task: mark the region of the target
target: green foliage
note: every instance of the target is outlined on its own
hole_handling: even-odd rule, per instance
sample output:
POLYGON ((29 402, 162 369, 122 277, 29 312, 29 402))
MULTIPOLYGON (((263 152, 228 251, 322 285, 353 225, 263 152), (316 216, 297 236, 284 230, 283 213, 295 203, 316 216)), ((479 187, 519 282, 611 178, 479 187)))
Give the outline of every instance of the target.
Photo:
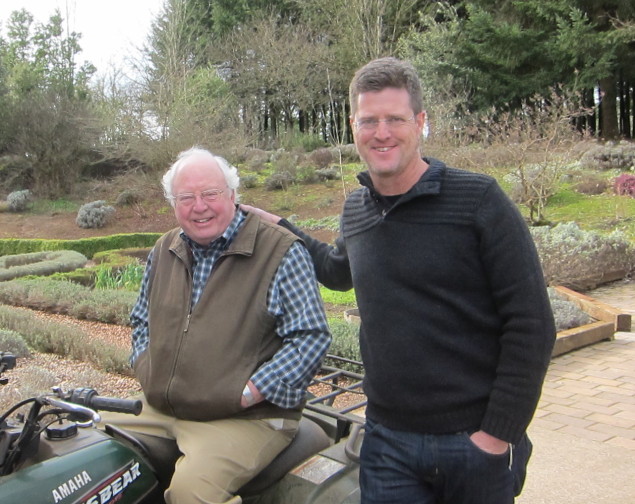
POLYGON ((128 362, 128 350, 113 346, 101 340, 92 337, 92 335, 76 327, 38 319, 34 314, 16 310, 9 307, 0 305, 0 327, 19 333, 33 350, 45 353, 54 353, 76 360, 92 363, 105 371, 131 376, 132 372, 128 362))
POLYGON ((584 231, 574 222, 559 224, 552 228, 544 226, 531 228, 531 232, 537 247, 546 281, 551 285, 562 285, 578 291, 588 290, 604 282, 626 276, 635 266, 635 252, 632 246, 622 233, 615 231, 607 235, 602 235, 596 232, 584 231), (619 277, 612 278, 616 273, 620 273, 619 277))
POLYGON ((91 64, 77 65, 76 58, 81 49, 79 45, 79 33, 65 33, 64 21, 59 12, 55 11, 46 24, 35 23, 32 15, 23 9, 13 12, 6 24, 7 40, 1 40, 0 66, 3 70, 2 79, 3 91, 0 95, 0 107, 3 113, 3 124, 0 130, 0 152, 28 153, 29 170, 28 179, 37 195, 55 195, 68 191, 77 179, 91 147, 98 143, 98 133, 91 126, 93 117, 89 100, 88 81, 95 69, 91 64))
POLYGON ((50 278, 54 280, 64 280, 90 287, 94 287, 101 270, 109 270, 113 272, 112 275, 116 276, 118 272, 130 267, 137 267, 141 261, 145 261, 149 252, 150 248, 131 248, 125 249, 109 250, 95 253, 92 259, 94 265, 88 266, 68 272, 58 273, 51 274, 50 278))
POLYGON ((22 306, 45 311, 73 316, 77 318, 122 325, 128 325, 130 312, 136 301, 137 293, 123 290, 94 290, 88 287, 67 281, 58 281, 45 278, 39 279, 18 279, 0 283, 0 303, 17 306, 22 306))
POLYGON ((339 231, 340 219, 339 214, 334 216, 328 216, 317 219, 293 219, 294 224, 303 229, 310 231, 320 230, 324 229, 332 231, 339 231))
POLYGON ((134 247, 132 248, 125 248, 113 250, 108 250, 95 253, 93 260, 100 265, 107 265, 112 268, 124 268, 131 264, 137 264, 146 260, 151 249, 151 247, 134 247))
POLYGON ((90 259, 98 252, 112 250, 140 247, 152 247, 156 241, 161 235, 161 233, 132 233, 128 234, 117 234, 101 237, 96 237, 73 240, 45 239, 0 239, 0 256, 4 255, 28 253, 32 252, 54 250, 74 250, 84 255, 90 259))
POLYGON ((635 240, 635 203, 635 199, 618 197, 607 193, 591 196, 576 191, 567 184, 563 184, 555 195, 550 198, 548 209, 550 220, 554 222, 563 222, 576 221, 584 230, 593 230, 604 233, 612 231, 620 231, 630 242, 635 240))
MULTIPOLYGON (((451 123, 463 118, 467 107, 472 111, 484 111, 492 107, 499 113, 524 107, 524 101, 537 94, 547 95, 549 89, 558 86, 570 93, 582 91, 589 105, 593 107, 593 90, 599 82, 605 95, 600 105, 606 121, 601 124, 602 129, 617 128, 617 116, 614 112, 618 100, 615 90, 632 79, 632 69, 635 60, 631 46, 634 39, 632 25, 635 15, 632 3, 624 2, 598 7, 591 2, 564 0, 547 1, 541 0, 498 2, 487 0, 473 0, 468 2, 432 2, 424 9, 418 26, 413 26, 408 34, 400 39, 399 54, 413 61, 425 82, 425 106, 433 119, 434 131, 452 136, 451 123), (609 19, 621 19, 617 24, 609 19)), ((607 131, 608 138, 614 137, 607 131)))
POLYGON ((100 265, 95 272, 95 278, 94 285, 95 289, 121 289, 134 292, 138 292, 140 288, 145 268, 140 264, 129 264, 121 269, 114 269, 108 266, 100 265))
POLYGON ((79 204, 64 198, 59 198, 52 200, 40 198, 33 203, 32 211, 36 214, 54 214, 60 212, 73 212, 78 210, 79 204))
POLYGON ((344 307, 352 307, 356 305, 355 293, 353 289, 344 292, 340 291, 335 291, 328 289, 324 286, 320 286, 320 291, 322 298, 325 303, 336 305, 344 307))
POLYGON ((46 276, 57 272, 72 271, 82 267, 87 263, 87 258, 80 253, 70 250, 61 250, 57 251, 39 252, 23 254, 2 256, 0 258, 0 281, 4 281, 29 275, 39 275, 46 276))

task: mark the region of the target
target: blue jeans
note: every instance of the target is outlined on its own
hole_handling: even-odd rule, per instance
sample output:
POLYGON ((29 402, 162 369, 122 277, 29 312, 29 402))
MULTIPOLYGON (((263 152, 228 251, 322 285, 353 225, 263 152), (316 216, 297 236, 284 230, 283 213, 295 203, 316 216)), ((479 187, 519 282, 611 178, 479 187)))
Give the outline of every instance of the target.
POLYGON ((501 455, 492 455, 481 450, 472 443, 467 432, 444 435, 434 435, 390 430, 368 419, 361 452, 360 483, 363 504, 512 504, 522 488, 527 464, 531 451, 531 444, 526 434, 520 443, 501 455))

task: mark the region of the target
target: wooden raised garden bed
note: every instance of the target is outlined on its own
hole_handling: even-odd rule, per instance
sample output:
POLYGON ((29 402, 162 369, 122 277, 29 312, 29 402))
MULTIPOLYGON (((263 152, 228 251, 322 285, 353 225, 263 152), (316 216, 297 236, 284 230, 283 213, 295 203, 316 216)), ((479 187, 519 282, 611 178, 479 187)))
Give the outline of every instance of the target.
POLYGON ((623 331, 629 332, 631 328, 631 316, 605 303, 562 286, 556 286, 558 293, 590 315, 596 322, 558 332, 552 355, 557 356, 600 341, 614 339, 614 332, 623 331))

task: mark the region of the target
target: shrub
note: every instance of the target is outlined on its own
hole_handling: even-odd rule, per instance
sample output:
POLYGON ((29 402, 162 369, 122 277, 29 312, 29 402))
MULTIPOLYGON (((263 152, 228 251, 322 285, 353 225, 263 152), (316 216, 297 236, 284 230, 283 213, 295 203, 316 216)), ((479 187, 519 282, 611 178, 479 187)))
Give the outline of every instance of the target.
POLYGON ((245 156, 245 161, 250 170, 255 171, 260 171, 265 168, 266 163, 269 162, 269 155, 266 151, 259 149, 252 148, 246 151, 245 156))
POLYGON ((576 192, 583 194, 590 195, 596 195, 603 194, 607 189, 609 185, 606 180, 596 176, 588 176, 576 183, 574 188, 576 192))
POLYGON ((118 234, 73 240, 47 239, 0 239, 0 256, 42 251, 65 250, 73 250, 81 253, 91 259, 97 252, 138 247, 152 247, 161 235, 161 233, 130 233, 128 234, 118 234))
POLYGON ((562 296, 553 288, 548 288, 548 292, 557 330, 558 332, 588 324, 594 321, 590 316, 576 305, 562 296))
POLYGON ((325 168, 329 166, 334 161, 334 157, 332 152, 327 148, 319 148, 311 153, 309 157, 312 163, 319 169, 325 168))
POLYGON ((331 149, 334 159, 338 160, 343 163, 350 162, 359 162, 360 160, 359 154, 355 145, 353 144, 347 144, 343 145, 340 145, 336 147, 332 147, 331 149))
POLYGON ((320 181, 336 180, 340 179, 340 173, 337 169, 333 168, 324 168, 315 171, 320 181))
POLYGON ((291 185, 295 182, 295 180, 291 173, 284 171, 286 172, 278 172, 273 174, 265 180, 265 188, 270 191, 277 190, 286 190, 291 185))
POLYGON ((256 188, 258 184, 258 177, 255 175, 251 174, 240 177, 240 181, 241 185, 246 189, 249 189, 256 188))
POLYGON ((98 290, 93 290, 80 301, 72 304, 68 304, 66 313, 71 316, 80 319, 93 320, 120 325, 129 325, 130 321, 129 316, 138 296, 136 292, 125 290, 100 289, 98 290))
POLYGON ((57 354, 80 361, 93 363, 105 371, 128 375, 132 374, 128 362, 128 350, 118 347, 114 347, 101 340, 92 338, 90 334, 76 327, 49 321, 40 320, 33 314, 19 311, 5 306, 0 306, 0 326, 22 334, 28 345, 35 350, 40 352, 57 354))
POLYGON ((561 223, 552 228, 546 226, 530 228, 539 254, 546 282, 550 285, 562 285, 578 291, 584 291, 606 282, 617 279, 615 273, 628 274, 635 266, 635 253, 632 246, 623 233, 615 231, 607 235, 602 235, 596 232, 581 230, 575 222, 561 223))
POLYGON ((585 152, 581 159, 581 167, 599 170, 620 169, 631 170, 635 165, 635 144, 627 142, 620 142, 618 143, 609 143, 592 148, 585 152))
MULTIPOLYGON (((350 322, 340 319, 330 319, 329 324, 333 340, 328 353, 352 360, 361 361, 361 355, 359 345, 359 324, 350 322)), ((342 368, 354 371, 359 371, 355 365, 348 367, 342 364, 342 368)))
POLYGON ((115 206, 131 206, 141 202, 143 198, 141 194, 137 191, 133 189, 126 189, 119 194, 115 202, 115 206))
POLYGON ((70 250, 63 250, 59 251, 35 252, 34 253, 11 255, 0 257, 0 281, 5 281, 29 275, 50 275, 54 273, 72 271, 82 267, 87 263, 87 258, 80 253, 70 250))
POLYGON ((297 179, 299 183, 304 184, 312 184, 317 183, 319 179, 315 168, 311 166, 304 165, 297 169, 297 179))
POLYGON ((115 211, 114 207, 106 205, 105 201, 101 200, 96 201, 85 204, 80 207, 76 220, 77 225, 82 228, 101 228, 106 225, 115 211))
POLYGON ((319 148, 325 147, 326 143, 322 137, 317 134, 310 134, 300 133, 297 129, 286 133, 280 140, 280 145, 286 150, 301 149, 305 152, 311 152, 319 148))
POLYGON ((18 191, 15 191, 9 194, 7 198, 8 209, 13 212, 20 212, 26 210, 28 204, 31 200, 31 192, 28 190, 22 190, 18 191))
POLYGON ((560 176, 560 168, 555 164, 540 164, 523 166, 507 177, 512 180, 511 199, 515 202, 527 206, 530 213, 530 221, 533 223, 542 223, 544 220, 544 212, 549 198, 555 194, 558 186, 558 180, 560 176))
POLYGON ((615 194, 620 195, 627 195, 635 198, 635 175, 626 174, 622 174, 614 179, 614 188, 615 194))
POLYGON ((0 303, 9 305, 20 306, 56 313, 67 314, 79 318, 123 325, 129 325, 129 314, 138 296, 135 292, 120 290, 94 290, 85 286, 66 281, 57 281, 46 278, 41 279, 18 279, 0 283, 0 303))
POLYGON ((18 357, 29 357, 31 354, 23 337, 18 333, 14 331, 0 328, 0 352, 9 352, 18 357))
POLYGON ((305 154, 294 152, 289 152, 281 149, 274 152, 271 160, 275 173, 288 173, 295 178, 297 167, 305 163, 305 154))

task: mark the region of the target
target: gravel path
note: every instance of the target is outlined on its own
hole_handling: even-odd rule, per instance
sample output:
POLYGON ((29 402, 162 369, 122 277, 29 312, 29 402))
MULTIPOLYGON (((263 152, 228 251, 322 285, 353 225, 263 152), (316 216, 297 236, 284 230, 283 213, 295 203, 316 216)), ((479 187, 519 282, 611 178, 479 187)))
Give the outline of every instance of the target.
MULTIPOLYGON (((20 400, 48 391, 54 386, 61 386, 64 390, 81 387, 93 387, 100 395, 118 397, 127 397, 140 391, 139 383, 134 378, 101 371, 91 364, 69 359, 53 354, 33 353, 31 357, 18 358, 15 369, 5 373, 4 377, 9 379, 8 385, 0 386, 0 411, 4 411, 9 406, 20 400)), ((27 310, 35 314, 38 318, 52 320, 58 323, 64 323, 78 327, 87 332, 114 345, 130 348, 130 327, 121 326, 77 319, 69 316, 48 313, 16 307, 15 310, 27 310)))

